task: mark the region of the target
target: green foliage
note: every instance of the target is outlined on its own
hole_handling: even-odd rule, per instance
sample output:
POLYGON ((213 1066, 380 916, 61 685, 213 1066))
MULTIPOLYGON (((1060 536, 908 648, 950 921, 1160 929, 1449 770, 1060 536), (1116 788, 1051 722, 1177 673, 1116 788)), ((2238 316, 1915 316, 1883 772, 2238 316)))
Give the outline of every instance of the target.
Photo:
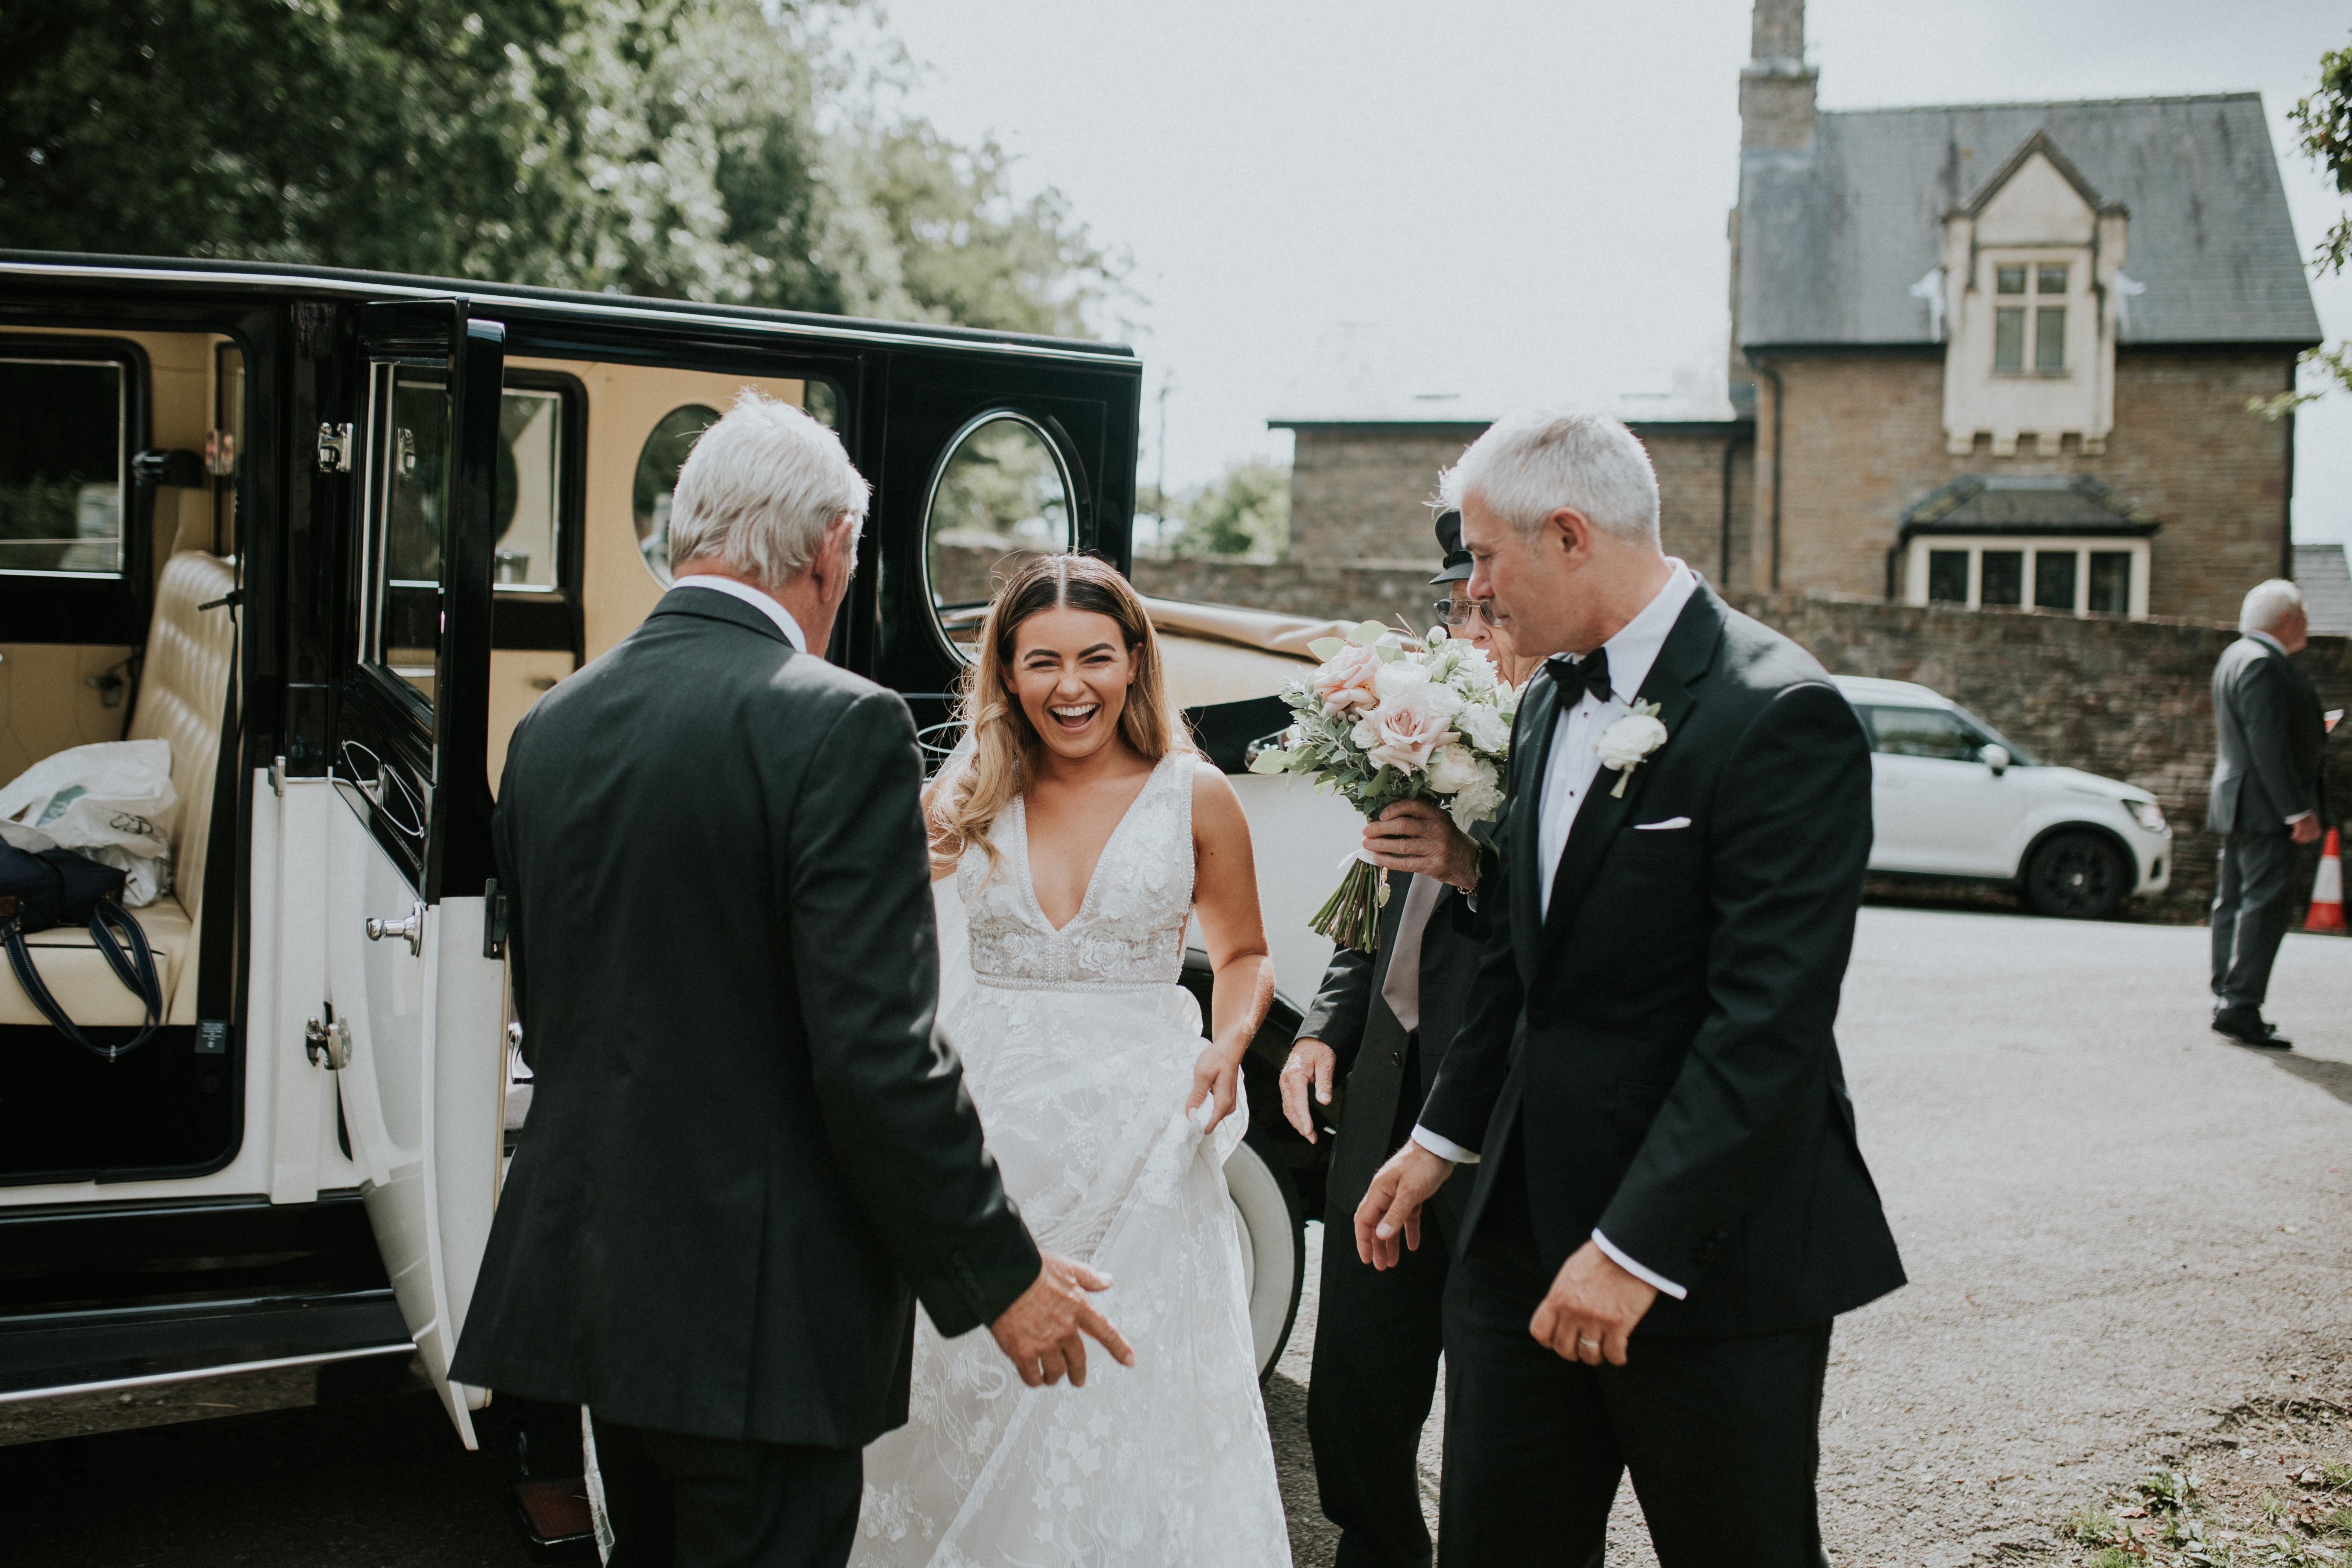
POLYGON ((2062 1527, 2062 1534, 2088 1545, 2108 1544, 2124 1537, 2123 1528, 2108 1508, 2094 1504, 2085 1504, 2075 1509, 2062 1527))
MULTIPOLYGON (((2352 47, 2325 52, 2320 58, 2318 90, 2298 101, 2288 117, 2300 132, 2300 148, 2319 163, 2340 194, 2352 197, 2352 47)), ((2319 272, 2341 272, 2352 259, 2352 212, 2339 217, 2321 240, 2311 265, 2319 272)), ((2318 366, 2335 384, 2352 390, 2352 342, 2329 349, 2306 351, 2302 363, 2318 366)), ((2321 395, 2317 393, 2292 392, 2249 401, 2248 410, 2275 420, 2321 395)))
POLYGON ((1290 471, 1288 466, 1261 458, 1233 462, 1217 479, 1185 493, 1166 514, 1181 526, 1161 540, 1161 548, 1175 555, 1243 555, 1263 560, 1277 559, 1286 552, 1289 536, 1290 471))
POLYGON ((1117 287, 1118 273, 1054 194, 1014 204, 1000 149, 957 149, 918 121, 881 122, 852 99, 853 76, 828 28, 852 0, 28 0, 0 12, 0 232, 19 247, 293 261, 1037 331, 1082 331, 1087 309, 1117 287))
POLYGON ((2177 1514, 2192 1504, 2197 1496, 2197 1479, 2192 1469, 2156 1468, 2147 1472, 2137 1484, 2137 1489, 2151 1511, 2177 1514))

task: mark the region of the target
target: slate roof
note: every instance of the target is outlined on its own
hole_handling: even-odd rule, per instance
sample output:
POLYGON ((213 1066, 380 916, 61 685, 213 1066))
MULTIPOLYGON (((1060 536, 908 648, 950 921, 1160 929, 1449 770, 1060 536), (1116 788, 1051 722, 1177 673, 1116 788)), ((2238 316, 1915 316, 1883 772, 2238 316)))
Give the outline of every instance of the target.
POLYGON ((2352 569, 2347 569, 2345 546, 2338 543, 2294 546, 2294 579, 2304 596, 2311 633, 2333 635, 2352 634, 2352 569))
POLYGON ((1746 150, 1742 156, 1738 319, 1741 347, 1933 343, 1927 303, 1909 291, 1940 259, 1942 217, 1969 204, 2030 135, 2042 131, 2105 202, 2121 204, 2129 213, 2125 275, 2147 289, 2126 301, 2125 343, 2262 342, 2306 347, 2322 337, 2258 93, 2199 97, 1821 112, 1809 151, 1746 150))
POLYGON ((2108 486, 2088 476, 1966 476, 1948 483, 1904 513, 1902 535, 1906 540, 1916 534, 2047 533, 2152 535, 2158 528, 2156 520, 2112 493, 2108 486))

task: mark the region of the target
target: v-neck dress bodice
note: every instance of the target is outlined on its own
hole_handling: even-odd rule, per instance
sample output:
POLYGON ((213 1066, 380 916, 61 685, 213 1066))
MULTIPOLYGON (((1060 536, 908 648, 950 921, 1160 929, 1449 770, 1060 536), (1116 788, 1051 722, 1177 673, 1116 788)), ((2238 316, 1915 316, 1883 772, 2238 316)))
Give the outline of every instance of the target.
POLYGON ((996 866, 977 845, 967 850, 957 873, 958 889, 969 911, 970 949, 973 975, 982 985, 1011 989, 1075 989, 1129 991, 1171 985, 1179 980, 1192 891, 1192 757, 1173 752, 1157 763, 1103 847, 1076 917, 1057 931, 1045 914, 1034 889, 1025 798, 1014 800, 996 866))
POLYGON ((1247 1128, 1245 1102, 1208 1134, 1183 1110, 1203 1041, 1200 1007, 1180 982, 1193 889, 1192 754, 1180 752, 1160 761, 1104 847, 1076 917, 1056 931, 1035 899, 1025 806, 1017 800, 992 827, 1000 859, 974 845, 936 889, 941 924, 941 1026, 956 1047, 1003 1183, 1042 1248, 1096 1266, 1117 1283, 1094 1300, 1137 1349, 1134 1369, 1092 1354, 1086 1388, 1024 1389, 987 1333, 941 1341, 926 1316, 916 1323, 909 1424, 867 1447, 856 1568, 1288 1568, 1287 1534, 1257 1380, 1244 1269, 1223 1166, 1247 1128))

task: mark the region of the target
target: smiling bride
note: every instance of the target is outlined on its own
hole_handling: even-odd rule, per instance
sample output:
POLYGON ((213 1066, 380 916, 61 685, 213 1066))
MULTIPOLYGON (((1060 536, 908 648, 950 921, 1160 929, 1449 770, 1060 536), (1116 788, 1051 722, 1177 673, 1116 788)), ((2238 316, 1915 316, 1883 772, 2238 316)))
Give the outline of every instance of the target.
POLYGON ((1117 571, 1087 556, 1034 559, 1009 581, 990 609, 963 700, 968 738, 927 795, 941 916, 942 1024, 958 1048, 1002 1177, 1040 1246, 1092 1266, 1114 1281, 1096 1303, 1126 1331, 1138 1356, 1131 1370, 1097 1357, 1085 1388, 1024 1388, 984 1334, 941 1341, 926 1318, 917 1324, 909 1424, 867 1448, 857 1568, 1049 1568, 1209 1563, 1251 1568, 1290 1563, 1284 1515, 1255 1372, 1243 1265, 1222 1165, 1246 1130, 1238 1064, 1273 994, 1247 826, 1232 785, 1192 748, 1165 696, 1160 650, 1144 606, 1117 571), (1188 918, 1196 915, 1214 973, 1211 1037, 1203 1047, 1198 1005, 1179 983, 1188 918))

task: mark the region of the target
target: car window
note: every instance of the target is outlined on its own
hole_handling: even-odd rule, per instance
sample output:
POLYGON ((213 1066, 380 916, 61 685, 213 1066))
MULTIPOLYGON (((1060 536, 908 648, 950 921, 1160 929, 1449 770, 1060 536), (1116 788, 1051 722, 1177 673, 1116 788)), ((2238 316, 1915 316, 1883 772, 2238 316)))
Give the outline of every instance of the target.
POLYGON ((1978 761, 1987 738, 1953 711, 1942 709, 1876 707, 1866 710, 1875 752, 1885 754, 1971 762, 1978 761))
POLYGON ((0 358, 0 421, 8 434, 0 443, 0 572, 119 576, 122 571, 126 395, 124 365, 116 362, 0 358))
POLYGON ((934 481, 926 523, 926 562, 934 612, 952 645, 969 656, 996 587, 1035 555, 1070 551, 1076 542, 1069 479, 1055 448, 1039 426, 1024 416, 1003 411, 974 420, 959 435, 934 481))

